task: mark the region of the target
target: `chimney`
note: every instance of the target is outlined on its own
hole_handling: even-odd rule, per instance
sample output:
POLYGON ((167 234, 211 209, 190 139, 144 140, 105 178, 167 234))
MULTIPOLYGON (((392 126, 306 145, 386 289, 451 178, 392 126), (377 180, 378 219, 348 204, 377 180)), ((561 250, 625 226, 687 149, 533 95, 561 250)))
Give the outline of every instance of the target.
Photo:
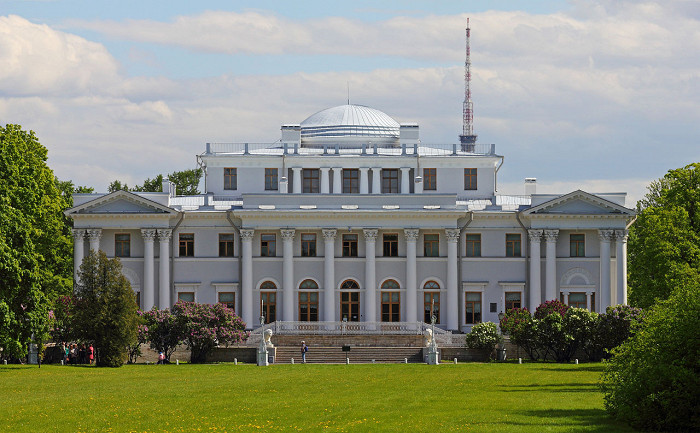
POLYGON ((536 194, 537 180, 536 178, 525 178, 525 195, 531 196, 532 195, 536 194))
POLYGON ((162 192, 167 193, 168 193, 169 197, 175 197, 176 195, 176 186, 175 184, 170 182, 168 178, 164 178, 162 182, 162 192))

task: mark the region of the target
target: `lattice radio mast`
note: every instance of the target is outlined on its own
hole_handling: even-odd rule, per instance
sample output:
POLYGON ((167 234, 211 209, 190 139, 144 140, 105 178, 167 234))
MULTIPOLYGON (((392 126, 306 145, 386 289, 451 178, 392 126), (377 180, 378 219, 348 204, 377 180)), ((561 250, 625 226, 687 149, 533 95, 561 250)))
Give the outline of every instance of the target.
POLYGON ((477 137, 474 133, 473 126, 473 103, 471 99, 471 92, 470 88, 471 76, 470 45, 470 35, 469 18, 467 18, 466 37, 466 49, 465 72, 465 96, 463 104, 463 131, 459 138, 462 145, 462 150, 473 152, 477 137))

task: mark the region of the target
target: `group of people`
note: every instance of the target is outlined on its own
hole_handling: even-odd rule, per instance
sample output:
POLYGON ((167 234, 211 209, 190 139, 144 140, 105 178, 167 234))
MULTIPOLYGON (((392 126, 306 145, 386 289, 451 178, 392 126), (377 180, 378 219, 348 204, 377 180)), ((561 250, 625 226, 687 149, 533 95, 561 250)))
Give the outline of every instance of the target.
POLYGON ((93 364, 95 358, 94 353, 94 348, 92 344, 87 345, 83 344, 78 345, 77 343, 69 344, 63 343, 64 364, 70 364, 74 365, 81 364, 93 364))

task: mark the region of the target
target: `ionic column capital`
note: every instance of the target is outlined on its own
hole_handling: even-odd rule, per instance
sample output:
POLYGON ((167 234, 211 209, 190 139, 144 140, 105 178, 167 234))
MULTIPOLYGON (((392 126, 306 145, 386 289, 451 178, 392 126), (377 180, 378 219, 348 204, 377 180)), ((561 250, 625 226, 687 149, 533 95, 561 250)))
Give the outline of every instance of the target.
POLYGON ((158 229, 158 235, 159 241, 163 242, 165 241, 169 241, 172 236, 172 229, 158 229))
POLYGON ((378 229, 363 229, 364 236, 366 241, 369 242, 375 242, 377 238, 378 234, 378 229))
POLYGON ((240 235, 241 241, 246 242, 252 242, 254 235, 254 229, 240 229, 239 234, 240 232, 240 235))
POLYGON ((153 242, 157 234, 157 230, 155 229, 141 229, 142 238, 146 241, 149 242, 153 242))
POLYGON ((445 231, 448 243, 457 243, 459 240, 460 233, 460 229, 454 228, 446 228, 445 231))
POLYGON ((617 230, 616 229, 615 234, 616 241, 621 242, 627 242, 629 231, 627 230, 617 230))
POLYGON ((543 230, 539 230, 531 229, 529 230, 528 231, 528 235, 530 242, 539 243, 541 240, 543 234, 543 230))
POLYGON ((79 241, 84 239, 86 232, 86 230, 84 229, 78 229, 72 228, 74 229, 71 229, 74 240, 79 241))
POLYGON ((558 237, 559 231, 558 229, 547 229, 549 230, 544 230, 544 236, 549 244, 551 242, 556 242, 558 237))
POLYGON ((286 242, 291 241, 293 241, 295 234, 295 229, 281 229, 280 231, 282 240, 286 242))
POLYGON ((601 242, 608 242, 608 243, 612 240, 614 235, 614 231, 612 230, 598 230, 599 238, 601 242))
POLYGON ((99 240, 101 237, 102 233, 102 229, 90 229, 86 230, 88 238, 91 240, 99 240))
POLYGON ((328 241, 334 241, 336 238, 337 234, 337 230, 335 229, 322 229, 322 233, 325 240, 328 241))
POLYGON ((405 229, 404 232, 406 237, 406 241, 409 242, 416 242, 418 238, 419 234, 419 229, 411 228, 409 229, 405 229))

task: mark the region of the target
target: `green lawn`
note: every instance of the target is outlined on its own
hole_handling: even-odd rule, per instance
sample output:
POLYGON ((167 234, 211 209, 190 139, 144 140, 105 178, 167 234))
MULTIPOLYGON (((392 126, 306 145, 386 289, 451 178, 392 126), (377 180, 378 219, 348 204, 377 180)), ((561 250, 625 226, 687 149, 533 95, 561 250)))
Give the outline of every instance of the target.
POLYGON ((59 366, 0 366, 0 432, 57 432, 92 431, 175 432, 194 431, 213 432, 266 431, 429 432, 469 431, 478 432, 623 432, 632 430, 609 419, 603 409, 602 395, 596 390, 602 367, 598 364, 579 365, 472 363, 468 364, 431 366, 421 364, 371 365, 281 365, 262 368, 251 365, 140 365, 111 369, 59 366))

